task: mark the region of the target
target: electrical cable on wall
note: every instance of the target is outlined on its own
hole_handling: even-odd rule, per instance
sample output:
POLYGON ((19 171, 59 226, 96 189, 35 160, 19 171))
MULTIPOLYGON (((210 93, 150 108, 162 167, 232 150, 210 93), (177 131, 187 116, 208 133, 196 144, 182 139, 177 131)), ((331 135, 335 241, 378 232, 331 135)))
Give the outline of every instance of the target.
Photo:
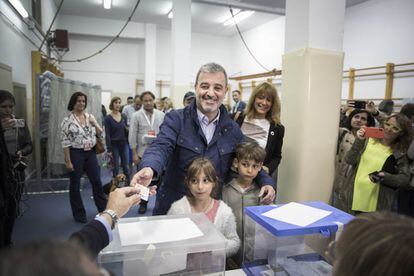
POLYGON ((66 60, 59 59, 56 61, 61 62, 81 62, 83 61, 91 58, 102 53, 105 50, 114 42, 118 39, 121 34, 131 20, 138 7, 138 6, 141 1, 142 0, 137 0, 137 2, 134 7, 128 19, 124 25, 121 29, 116 36, 114 36, 108 44, 98 51, 86 57, 78 59, 66 60))
POLYGON ((271 71, 264 66, 263 66, 253 54, 249 48, 247 44, 244 39, 242 34, 235 19, 232 8, 233 7, 229 6, 230 12, 234 21, 235 25, 235 26, 242 41, 247 50, 251 56, 256 62, 257 64, 265 70, 267 71, 271 71))
POLYGON ((45 41, 47 40, 48 36, 49 35, 54 22, 55 22, 55 21, 64 1, 65 0, 61 0, 61 1, 58 8, 46 33, 44 39, 43 39, 41 44, 38 49, 38 51, 40 51, 45 41))
MULTIPOLYGON (((0 10, 0 14, 4 17, 3 18, 7 19, 7 20, 11 26, 21 34, 27 40, 36 48, 38 48, 38 45, 29 37, 13 23, 11 19, 10 21, 10 18, 1 11, 0 10)), ((36 37, 38 37, 40 41, 40 39, 37 35, 36 37)), ((44 54, 43 51, 42 54, 44 54)))
MULTIPOLYGON (((9 25, 13 28, 28 41, 37 49, 41 50, 37 50, 42 54, 42 56, 46 57, 50 59, 49 55, 48 55, 40 49, 42 48, 38 46, 35 41, 34 41, 23 31, 16 25, 14 23, 8 16, 1 11, 0 10, 0 15, 5 19, 8 21, 9 25)), ((34 35, 39 41, 44 41, 42 40, 46 38, 46 36, 40 33, 43 36, 39 36, 39 34, 31 28, 31 25, 25 20, 21 20, 28 28, 34 35)), ((58 51, 54 50, 57 55, 60 56, 59 52, 58 51)))

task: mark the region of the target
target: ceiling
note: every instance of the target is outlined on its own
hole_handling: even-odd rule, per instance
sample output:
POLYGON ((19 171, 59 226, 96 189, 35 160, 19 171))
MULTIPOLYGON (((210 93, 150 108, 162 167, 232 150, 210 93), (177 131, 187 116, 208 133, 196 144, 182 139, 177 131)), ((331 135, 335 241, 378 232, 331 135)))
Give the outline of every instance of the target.
MULTIPOLYGON (((191 5, 192 19, 192 31, 195 32, 227 36, 231 36, 237 33, 235 26, 225 26, 221 23, 231 16, 228 5, 231 5, 236 13, 236 8, 243 9, 256 10, 253 15, 238 24, 241 31, 245 31, 266 23, 279 17, 285 13, 285 5, 286 0, 193 0, 191 5)), ((66 0, 63 4, 60 13, 62 14, 89 17, 122 20, 127 20, 136 2, 135 0, 112 0, 112 8, 109 10, 103 9, 102 0, 66 0)), ((172 0, 141 0, 137 10, 132 20, 136 22, 157 24, 157 28, 166 29, 171 29, 171 20, 166 16, 172 7, 172 0)), ((367 1, 368 0, 346 0, 347 6, 348 7, 367 1)), ((60 4, 61 0, 54 0, 57 6, 60 4)))

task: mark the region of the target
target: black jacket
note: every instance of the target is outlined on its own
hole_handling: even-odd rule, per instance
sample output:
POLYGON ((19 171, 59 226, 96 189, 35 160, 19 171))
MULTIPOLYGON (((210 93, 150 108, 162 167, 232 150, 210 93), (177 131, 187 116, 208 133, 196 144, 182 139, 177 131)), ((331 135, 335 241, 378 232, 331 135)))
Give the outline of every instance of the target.
MULTIPOLYGON (((270 125, 268 137, 265 152, 266 150, 266 155, 264 165, 269 168, 269 175, 272 175, 275 170, 277 169, 282 157, 281 152, 283 143, 283 139, 285 130, 283 125, 279 124, 275 124, 274 122, 271 122, 270 125)), ((246 115, 242 114, 237 118, 236 122, 240 127, 242 126, 245 116, 246 115)))
POLYGON ((72 234, 69 240, 72 241, 77 242, 83 246, 91 255, 94 259, 99 253, 99 252, 109 244, 109 239, 107 231, 104 225, 100 221, 96 220, 92 220, 78 231, 72 234))

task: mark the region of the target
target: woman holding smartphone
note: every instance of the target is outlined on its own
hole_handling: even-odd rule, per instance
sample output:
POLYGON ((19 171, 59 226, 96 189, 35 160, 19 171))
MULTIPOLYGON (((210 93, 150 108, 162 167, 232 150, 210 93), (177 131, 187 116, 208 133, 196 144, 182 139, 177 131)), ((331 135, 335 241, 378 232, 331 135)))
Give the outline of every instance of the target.
POLYGON ((266 151, 266 155, 263 167, 264 170, 275 179, 277 178, 277 169, 282 157, 281 152, 283 143, 284 131, 284 127, 280 121, 280 112, 281 108, 279 99, 276 88, 271 84, 267 82, 263 82, 254 88, 245 110, 236 120, 245 136, 255 141, 266 151))
POLYGON ((355 175, 351 184, 353 193, 350 199, 351 210, 355 213, 370 212, 394 209, 396 202, 395 202, 396 189, 409 186, 410 175, 408 161, 406 153, 413 137, 411 123, 409 119, 403 114, 397 114, 389 117, 384 123, 384 138, 377 139, 366 137, 366 132, 364 128, 360 128, 357 132, 355 141, 351 148, 345 157, 345 161, 352 166, 356 171, 355 175))
POLYGON ((13 166, 15 181, 18 185, 12 188, 10 200, 6 200, 8 213, 5 219, 6 226, 5 233, 5 244, 10 245, 15 218, 20 214, 19 205, 20 199, 24 188, 25 176, 25 170, 27 166, 26 156, 32 153, 32 143, 30 133, 27 125, 24 119, 16 119, 14 115, 15 98, 9 91, 0 90, 0 118, 3 131, 0 135, 4 136, 5 141, 8 153, 11 159, 13 166))
POLYGON ((375 126, 375 120, 368 110, 361 109, 354 109, 349 115, 346 120, 343 127, 339 128, 339 132, 337 146, 337 151, 335 161, 335 175, 331 198, 331 205, 346 212, 350 212, 349 200, 348 199, 350 195, 352 196, 352 191, 349 190, 349 180, 353 178, 352 173, 355 173, 345 161, 344 158, 347 153, 351 148, 356 138, 357 131, 362 127, 366 126, 371 127, 375 126))

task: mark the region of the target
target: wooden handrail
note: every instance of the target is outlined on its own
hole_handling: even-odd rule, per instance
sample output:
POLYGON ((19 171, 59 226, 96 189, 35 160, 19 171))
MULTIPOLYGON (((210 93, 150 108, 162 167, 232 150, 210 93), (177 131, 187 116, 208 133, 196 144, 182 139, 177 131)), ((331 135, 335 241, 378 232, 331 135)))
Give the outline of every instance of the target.
POLYGON ((240 81, 242 80, 259 78, 275 76, 283 74, 281 70, 274 69, 270 71, 262 73, 247 75, 235 77, 231 77, 228 79, 233 80, 240 81))
MULTIPOLYGON (((384 100, 384 98, 359 98, 357 99, 352 99, 355 100, 361 100, 365 101, 369 100, 376 101, 384 100)), ((405 99, 403 98, 391 98, 390 100, 398 101, 403 100, 405 99)), ((348 99, 341 99, 341 101, 346 101, 350 99, 348 99)))
MULTIPOLYGON (((377 69, 386 69, 387 66, 377 66, 373 67, 370 67, 354 69, 356 71, 372 70, 377 69)), ((402 66, 405 66, 414 65, 414 62, 410 63, 395 64, 394 67, 402 66)), ((345 73, 349 72, 349 70, 344 70, 343 73, 345 73)))
POLYGON ((397 70, 393 72, 395 73, 401 73, 414 72, 414 69, 408 69, 406 70, 397 70))
POLYGON ((397 64, 393 65, 396 67, 399 66, 403 66, 414 65, 414 62, 410 63, 397 64))

